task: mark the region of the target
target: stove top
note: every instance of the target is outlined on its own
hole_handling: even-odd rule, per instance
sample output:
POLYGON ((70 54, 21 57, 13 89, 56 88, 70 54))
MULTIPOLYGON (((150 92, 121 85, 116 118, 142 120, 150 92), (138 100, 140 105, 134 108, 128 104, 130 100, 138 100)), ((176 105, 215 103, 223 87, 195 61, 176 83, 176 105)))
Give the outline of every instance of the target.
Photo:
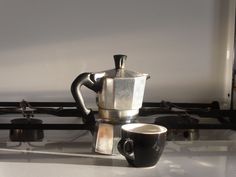
POLYGON ((12 176, 16 174, 24 176, 33 176, 36 170, 43 176, 74 176, 77 174, 80 176, 110 176, 111 174, 126 176, 198 176, 200 171, 201 175, 210 176, 225 176, 230 177, 235 174, 234 166, 235 162, 235 138, 236 138, 234 117, 236 112, 233 110, 221 110, 215 102, 209 104, 191 103, 172 103, 168 102, 152 103, 144 103, 139 115, 138 122, 144 122, 165 125, 170 133, 168 137, 167 145, 161 158, 156 167, 148 170, 129 167, 124 157, 120 155, 108 156, 92 153, 92 144, 93 140, 91 124, 84 122, 79 111, 77 109, 75 103, 65 102, 26 102, 0 102, 0 152, 1 156, 0 171, 6 171, 5 176, 12 176), (10 134, 10 130, 43 130, 43 139, 35 141, 11 141, 10 134), (28 120, 33 119, 42 120, 39 124, 26 123, 12 124, 12 120, 21 119, 28 120), (14 166, 14 170, 10 169, 14 166))

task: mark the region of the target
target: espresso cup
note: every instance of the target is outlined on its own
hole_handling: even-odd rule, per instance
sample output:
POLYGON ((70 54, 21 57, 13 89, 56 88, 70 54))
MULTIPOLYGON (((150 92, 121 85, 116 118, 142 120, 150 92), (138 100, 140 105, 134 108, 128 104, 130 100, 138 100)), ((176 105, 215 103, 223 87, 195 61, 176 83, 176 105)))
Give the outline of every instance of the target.
POLYGON ((165 145, 167 129, 165 127, 157 125, 152 124, 140 123, 129 123, 131 124, 126 124, 121 127, 121 139, 119 142, 117 147, 119 152, 125 157, 127 161, 131 166, 140 167, 148 167, 155 166, 159 159, 163 151, 165 145))

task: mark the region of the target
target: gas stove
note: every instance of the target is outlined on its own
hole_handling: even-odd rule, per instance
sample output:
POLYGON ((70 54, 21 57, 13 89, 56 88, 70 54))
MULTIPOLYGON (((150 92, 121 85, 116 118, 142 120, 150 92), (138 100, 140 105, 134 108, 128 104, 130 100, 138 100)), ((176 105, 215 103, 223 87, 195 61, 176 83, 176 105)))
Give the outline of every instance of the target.
MULTIPOLYGON (((111 174, 126 176, 131 176, 135 174, 139 176, 162 176, 163 174, 171 176, 198 176, 198 170, 202 175, 209 174, 206 176, 221 176, 226 169, 225 176, 233 176, 235 173, 234 167, 235 161, 235 131, 236 125, 234 119, 236 111, 232 110, 221 110, 217 102, 207 103, 175 103, 165 102, 155 103, 145 102, 140 110, 139 117, 136 121, 157 124, 162 124, 168 128, 168 139, 166 147, 162 156, 155 168, 149 169, 139 169, 128 166, 124 157, 120 155, 110 156, 93 153, 92 149, 93 135, 93 123, 84 121, 75 104, 71 102, 31 102, 23 101, 21 102, 0 102, 0 115, 1 119, 0 124, 0 149, 1 159, 0 166, 1 170, 11 172, 8 168, 14 166, 14 173, 25 173, 28 175, 33 174, 37 171, 44 176, 50 173, 58 177, 58 173, 68 176, 75 176, 76 173, 80 176, 95 176, 100 175, 107 176, 111 174), (36 136, 35 139, 30 139, 27 135, 22 137, 26 139, 11 139, 11 130, 23 131, 30 130, 41 132, 43 136, 36 136), (34 124, 30 123, 20 123, 14 124, 12 120, 17 120, 19 119, 30 120, 32 119, 41 120, 34 124), (197 169, 193 174, 192 169, 197 169), (106 170, 106 174, 102 173, 106 170)), ((94 111, 95 115, 98 113, 94 111)))

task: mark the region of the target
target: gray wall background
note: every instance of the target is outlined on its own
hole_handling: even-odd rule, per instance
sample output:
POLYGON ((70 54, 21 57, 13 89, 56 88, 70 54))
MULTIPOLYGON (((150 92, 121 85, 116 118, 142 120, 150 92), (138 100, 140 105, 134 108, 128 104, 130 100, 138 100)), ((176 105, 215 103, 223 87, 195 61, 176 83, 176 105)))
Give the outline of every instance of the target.
MULTIPOLYGON (((84 71, 99 71, 114 68, 112 55, 120 53, 128 55, 127 65, 128 69, 151 74, 151 79, 147 82, 144 101, 159 101, 163 100, 183 102, 206 102, 214 100, 224 101, 225 97, 224 88, 224 68, 227 34, 229 0, 122 0, 118 1, 112 0, 43 0, 39 1, 33 0, 0 0, 0 101, 19 101, 23 99, 30 101, 73 101, 70 91, 70 85, 75 77, 84 71)), ((93 102, 94 93, 85 89, 84 93, 88 103, 93 102)))

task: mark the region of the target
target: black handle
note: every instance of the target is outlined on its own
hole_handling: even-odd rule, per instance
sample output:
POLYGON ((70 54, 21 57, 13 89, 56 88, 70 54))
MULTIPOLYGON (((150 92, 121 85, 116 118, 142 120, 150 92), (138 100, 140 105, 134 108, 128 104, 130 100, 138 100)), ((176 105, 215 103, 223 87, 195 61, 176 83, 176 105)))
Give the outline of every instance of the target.
POLYGON ((134 160, 134 155, 132 154, 134 151, 133 147, 134 148, 133 140, 132 140, 128 138, 126 139, 121 139, 118 143, 117 148, 120 153, 128 159, 129 159, 129 160, 132 164, 134 160))
MULTIPOLYGON (((74 80, 71 86, 71 92, 76 102, 76 105, 79 110, 84 118, 89 118, 93 120, 89 120, 94 122, 94 118, 92 110, 87 108, 84 102, 84 100, 81 91, 81 86, 83 86, 83 85, 92 90, 95 92, 98 92, 99 88, 97 83, 94 78, 95 78, 95 74, 93 73, 82 73, 74 80)), ((90 121, 85 119, 85 122, 90 121)))

